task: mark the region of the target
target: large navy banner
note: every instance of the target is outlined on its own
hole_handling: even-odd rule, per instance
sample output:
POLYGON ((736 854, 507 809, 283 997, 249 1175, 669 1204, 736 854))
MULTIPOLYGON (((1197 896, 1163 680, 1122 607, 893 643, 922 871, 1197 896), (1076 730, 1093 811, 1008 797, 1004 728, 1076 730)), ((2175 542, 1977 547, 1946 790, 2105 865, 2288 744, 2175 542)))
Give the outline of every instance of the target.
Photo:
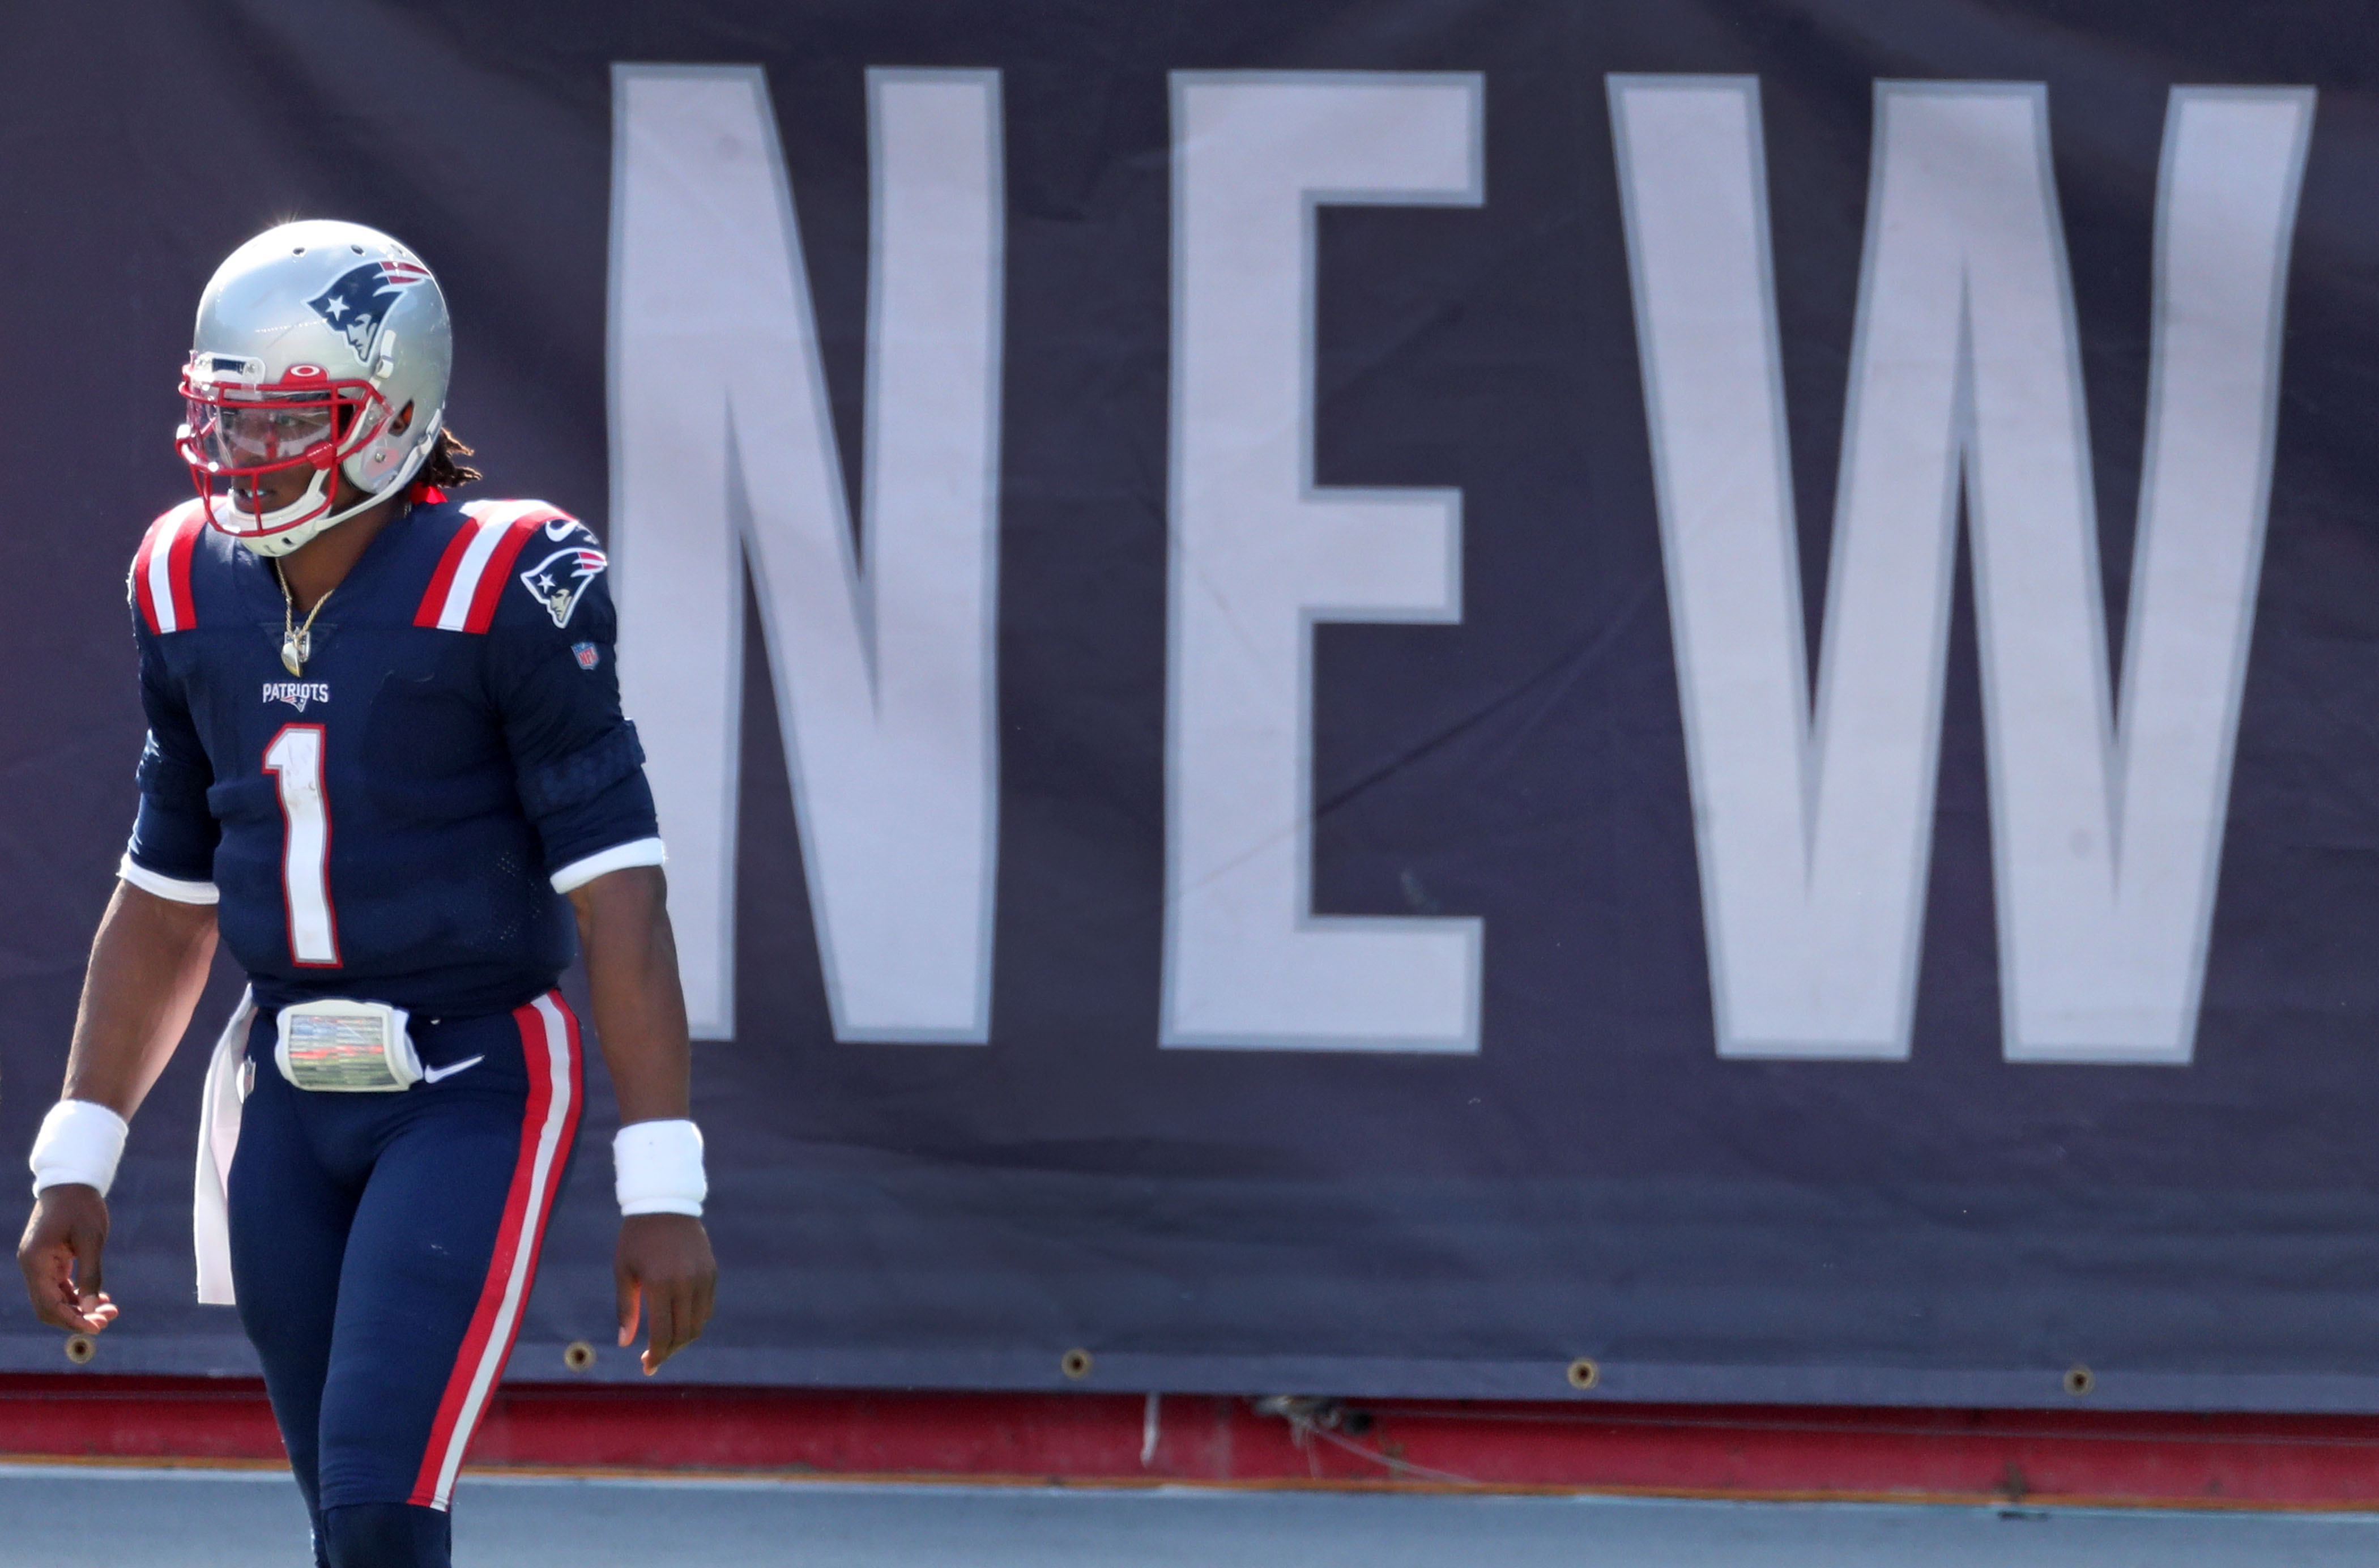
MULTIPOLYGON (((458 333, 454 422, 501 495, 539 497, 584 516, 613 547, 626 696, 653 758, 712 1163, 721 1307, 681 1381, 1501 1396, 2379 1409, 2379 21, 2356 6, 1975 5, 1961 0, 1364 0, 1352 4, 220 4, 22 9, 0 120, 0 402, 18 432, 0 598, 9 806, 0 831, 0 1148, 21 1152, 55 1089, 87 944, 129 822, 140 729, 123 575, 142 526, 187 490, 169 443, 193 303, 219 258, 276 219, 345 216, 403 236, 441 276, 458 333)), ((236 990, 224 972, 139 1120, 116 1196, 102 1371, 248 1368, 232 1314, 192 1301, 188 1206, 200 1056, 236 990)), ((567 1341, 610 1342, 609 1096, 599 1089, 511 1376, 560 1378, 567 1341)), ((65 1365, 22 1310, 0 1327, 0 1367, 65 1365)))

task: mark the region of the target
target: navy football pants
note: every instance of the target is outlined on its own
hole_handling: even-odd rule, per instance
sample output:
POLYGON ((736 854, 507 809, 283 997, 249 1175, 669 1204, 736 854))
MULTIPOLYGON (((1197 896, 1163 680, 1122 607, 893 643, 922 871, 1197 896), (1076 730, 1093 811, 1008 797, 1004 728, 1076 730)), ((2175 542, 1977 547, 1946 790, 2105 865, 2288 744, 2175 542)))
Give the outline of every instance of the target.
POLYGON ((291 1086, 273 1067, 274 1016, 260 1008, 248 1043, 254 1075, 227 1183, 232 1264, 240 1319, 262 1362, 272 1409, 314 1525, 317 1562, 330 1568, 447 1568, 446 1510, 459 1465, 516 1336, 546 1224, 571 1156, 583 1093, 578 1024, 557 992, 507 1014, 411 1025, 429 1080, 388 1093, 312 1092, 291 1086))

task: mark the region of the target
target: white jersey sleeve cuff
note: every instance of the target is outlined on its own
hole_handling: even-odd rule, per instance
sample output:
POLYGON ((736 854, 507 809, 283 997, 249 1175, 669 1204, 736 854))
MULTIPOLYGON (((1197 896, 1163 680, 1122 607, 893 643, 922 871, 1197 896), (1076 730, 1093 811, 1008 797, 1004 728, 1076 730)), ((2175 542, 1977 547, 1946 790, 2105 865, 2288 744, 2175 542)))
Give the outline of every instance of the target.
POLYGON ((175 902, 196 905, 213 905, 219 902, 219 889, 211 882, 185 881, 165 876, 138 864, 127 851, 121 860, 118 874, 122 881, 155 896, 175 902))
POLYGON ((626 842, 580 859, 552 873, 549 880, 556 893, 567 894, 612 871, 638 866, 658 866, 667 862, 663 839, 654 837, 626 842))

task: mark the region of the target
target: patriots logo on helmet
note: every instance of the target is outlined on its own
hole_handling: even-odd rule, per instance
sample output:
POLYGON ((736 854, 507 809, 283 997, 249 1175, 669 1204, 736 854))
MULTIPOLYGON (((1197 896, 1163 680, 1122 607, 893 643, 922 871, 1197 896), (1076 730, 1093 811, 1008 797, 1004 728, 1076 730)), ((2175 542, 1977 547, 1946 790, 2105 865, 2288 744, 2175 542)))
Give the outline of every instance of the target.
POLYGON ((588 584, 608 568, 608 559, 601 551, 582 546, 558 550, 518 575, 525 587, 547 609, 557 628, 566 627, 588 584))
POLYGON ((392 305, 409 289, 429 279, 428 269, 410 261, 384 260, 365 263, 344 273, 324 292, 307 302, 312 309, 343 332, 358 358, 368 361, 371 344, 392 305))

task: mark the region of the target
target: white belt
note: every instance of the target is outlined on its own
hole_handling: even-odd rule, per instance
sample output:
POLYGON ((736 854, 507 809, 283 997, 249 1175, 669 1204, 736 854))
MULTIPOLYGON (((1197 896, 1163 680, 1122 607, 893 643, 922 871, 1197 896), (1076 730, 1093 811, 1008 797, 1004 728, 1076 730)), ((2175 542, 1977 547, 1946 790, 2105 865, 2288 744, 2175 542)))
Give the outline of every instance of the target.
POLYGON ((398 1092, 422 1079, 421 1064, 407 1030, 407 1010, 383 1003, 338 998, 323 998, 283 1007, 278 1013, 275 1063, 283 1077, 296 1088, 313 1092, 398 1092))

